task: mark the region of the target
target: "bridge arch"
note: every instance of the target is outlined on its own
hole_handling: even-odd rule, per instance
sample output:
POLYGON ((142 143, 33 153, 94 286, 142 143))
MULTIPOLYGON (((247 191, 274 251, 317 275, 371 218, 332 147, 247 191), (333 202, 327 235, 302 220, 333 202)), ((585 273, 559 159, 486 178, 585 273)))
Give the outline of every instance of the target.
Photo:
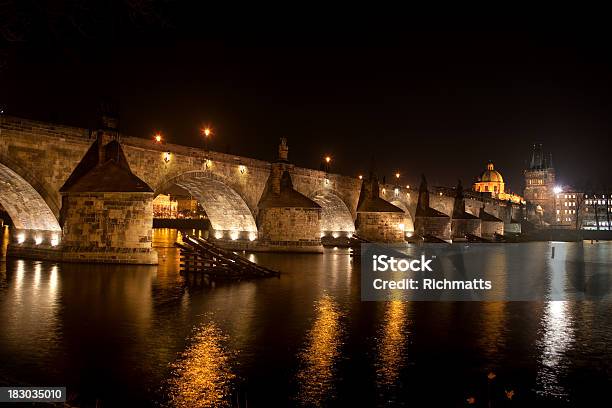
POLYGON ((230 187, 223 177, 207 171, 190 171, 173 177, 165 181, 156 191, 156 196, 166 188, 174 184, 188 191, 203 207, 215 232, 215 238, 244 239, 256 239, 257 229, 254 214, 240 194, 230 187))
POLYGON ((321 222, 320 220, 322 234, 328 235, 340 234, 345 235, 354 233, 355 227, 352 214, 347 206, 337 193, 328 189, 323 190, 319 190, 312 194, 311 199, 321 206, 321 222))
POLYGON ((25 230, 57 231, 61 230, 56 214, 37 190, 23 177, 11 168, 2 162, 0 162, 0 202, 11 218, 16 229, 25 230))

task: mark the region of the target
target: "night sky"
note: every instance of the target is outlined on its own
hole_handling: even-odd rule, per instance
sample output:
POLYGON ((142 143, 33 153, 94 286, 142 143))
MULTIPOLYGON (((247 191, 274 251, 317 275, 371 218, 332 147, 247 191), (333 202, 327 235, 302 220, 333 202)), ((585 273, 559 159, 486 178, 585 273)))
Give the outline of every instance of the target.
POLYGON ((612 80, 612 50, 601 31, 560 32, 492 31, 307 30, 303 27, 259 31, 255 25, 243 31, 226 29, 191 30, 193 23, 186 12, 179 16, 166 9, 160 20, 120 22, 116 33, 82 32, 64 21, 38 29, 24 28, 18 41, 3 44, 0 74, 0 101, 6 114, 87 127, 95 126, 98 102, 108 97, 118 103, 122 133, 147 138, 159 129, 169 142, 202 147, 198 129, 203 124, 211 124, 215 131, 211 147, 215 150, 269 160, 275 159, 279 137, 288 137, 290 160, 298 165, 317 168, 326 153, 333 157, 332 171, 350 175, 366 173, 374 155, 377 173, 390 179, 397 169, 402 173, 402 184, 415 184, 424 172, 432 185, 455 185, 458 178, 468 185, 484 168, 487 160, 493 160, 512 191, 522 190, 522 171, 529 157, 531 144, 538 141, 552 154, 560 184, 572 184, 584 188, 611 188, 612 80))

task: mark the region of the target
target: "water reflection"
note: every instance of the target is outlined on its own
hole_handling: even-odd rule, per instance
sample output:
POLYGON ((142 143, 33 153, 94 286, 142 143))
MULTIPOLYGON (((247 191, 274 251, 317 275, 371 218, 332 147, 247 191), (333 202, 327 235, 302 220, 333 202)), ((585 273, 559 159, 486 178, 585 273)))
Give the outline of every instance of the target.
MULTIPOLYGON (((573 322, 569 302, 558 300, 547 302, 542 320, 542 334, 538 343, 541 350, 540 367, 537 374, 538 394, 567 399, 568 393, 560 382, 560 377, 568 363, 565 354, 573 342, 573 322)), ((548 259, 548 269, 550 276, 550 293, 562 298, 565 296, 567 273, 566 263, 567 253, 567 244, 561 243, 555 243, 556 260, 548 259)))
POLYGON ((407 362, 408 324, 408 311, 409 303, 400 301, 390 301, 385 304, 385 311, 383 323, 377 343, 376 376, 377 386, 379 389, 379 393, 384 399, 386 403, 392 400, 397 386, 401 371, 407 362))
POLYGON ((0 314, 2 318, 2 328, 0 332, 0 356, 18 355, 20 360, 5 363, 6 374, 13 375, 10 369, 11 365, 34 364, 40 362, 50 361, 57 356, 61 329, 59 320, 60 304, 60 297, 57 280, 57 265, 42 264, 36 261, 11 260, 7 261, 7 270, 6 279, 9 286, 0 297, 0 314))
MULTIPOLYGON (((359 296, 359 268, 342 249, 326 251, 323 255, 254 253, 246 256, 284 273, 280 278, 194 287, 186 284, 179 272, 178 250, 172 246, 177 232, 170 230, 156 235, 156 249, 162 254, 159 266, 105 266, 50 263, 11 259, 0 264, 0 384, 66 384, 70 392, 77 393, 82 406, 93 406, 98 399, 106 406, 156 406, 170 402, 177 406, 220 406, 236 403, 236 390, 240 390, 240 406, 272 406, 305 405, 368 406, 379 405, 450 406, 490 366, 496 367, 500 382, 516 383, 517 395, 528 400, 520 406, 567 406, 570 402, 584 402, 584 396, 603 397, 612 384, 610 374, 612 323, 609 301, 575 302, 361 302, 359 296)), ((573 288, 610 287, 609 269, 612 245, 564 244, 571 255, 566 255, 558 243, 553 264, 547 242, 488 247, 480 260, 467 268, 480 268, 510 293, 513 277, 525 277, 531 286, 573 288), (574 252, 583 250, 584 256, 575 263, 574 252)))
POLYGON ((213 323, 207 323, 196 330, 191 340, 192 344, 182 353, 180 359, 173 366, 173 376, 170 382, 170 402, 172 406, 193 408, 202 407, 214 407, 231 406, 232 380, 236 377, 231 368, 231 355, 226 349, 225 344, 229 338, 213 323))
POLYGON ((499 351, 505 344, 507 327, 508 323, 506 319, 506 302, 481 302, 481 313, 480 317, 481 321, 481 335, 476 338, 480 348, 489 362, 496 362, 500 357, 499 351))
POLYGON ((307 336, 306 345, 298 355, 300 369, 297 374, 298 388, 298 402, 305 406, 324 406, 327 399, 333 398, 334 380, 336 379, 335 366, 339 356, 342 343, 343 331, 341 320, 342 314, 337 304, 331 296, 325 294, 315 305, 315 320, 311 329, 307 336))

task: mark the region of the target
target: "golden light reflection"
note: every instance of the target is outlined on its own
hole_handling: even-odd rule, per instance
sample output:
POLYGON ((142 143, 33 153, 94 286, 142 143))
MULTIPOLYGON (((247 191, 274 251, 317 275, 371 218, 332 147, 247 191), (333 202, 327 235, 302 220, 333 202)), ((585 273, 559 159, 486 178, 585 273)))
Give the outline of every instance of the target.
POLYGON ((25 273, 25 264, 24 260, 20 259, 16 261, 16 266, 15 285, 16 293, 20 295, 21 293, 21 288, 22 286, 25 273))
POLYGON ((33 287, 35 291, 34 294, 36 294, 36 290, 38 290, 40 286, 41 274, 41 265, 39 262, 34 265, 34 285, 33 287))
POLYGON ((384 388, 392 387, 397 382, 400 372, 404 365, 407 348, 407 327, 408 323, 407 316, 408 303, 400 301, 391 301, 386 304, 386 308, 384 318, 384 325, 381 330, 377 344, 376 378, 378 386, 384 388))
POLYGON ((10 239, 9 229, 10 228, 6 225, 2 227, 2 236, 0 240, 1 245, 0 250, 0 257, 3 257, 2 258, 6 257, 7 249, 8 244, 10 239))
POLYGON ((232 389, 231 383, 235 376, 231 369, 231 356, 223 345, 228 339, 214 323, 208 323, 197 330, 192 338, 192 345, 184 351, 178 361, 172 366, 173 376, 169 382, 170 388, 170 403, 176 407, 216 407, 231 406, 230 398, 232 389))
POLYGON ((481 322, 482 326, 481 335, 477 337, 480 348, 486 354, 489 361, 496 360, 499 356, 499 352, 506 339, 506 302, 487 302, 479 302, 481 309, 481 322))
POLYGON ((315 305, 315 320, 311 329, 307 336, 306 346, 298 355, 301 367, 296 377, 299 389, 297 398, 299 403, 306 406, 323 406, 332 393, 334 387, 335 373, 335 364, 340 354, 340 349, 342 342, 343 330, 341 322, 342 314, 337 303, 326 293, 315 305))
POLYGON ((51 268, 51 270, 49 278, 49 294, 54 297, 55 297, 58 287, 58 267, 59 266, 55 265, 51 268))

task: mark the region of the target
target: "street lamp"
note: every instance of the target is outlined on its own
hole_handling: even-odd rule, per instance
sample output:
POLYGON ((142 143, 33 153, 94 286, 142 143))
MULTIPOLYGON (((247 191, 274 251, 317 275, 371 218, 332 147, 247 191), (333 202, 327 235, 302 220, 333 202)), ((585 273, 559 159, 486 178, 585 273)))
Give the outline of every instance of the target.
POLYGON ((400 174, 401 173, 397 172, 395 174, 396 179, 399 180, 400 176, 400 174))
POLYGON ((327 155, 324 159, 325 163, 325 171, 328 172, 329 172, 330 168, 330 164, 332 159, 331 156, 327 155))
POLYGON ((161 133, 160 134, 159 132, 154 135, 154 139, 157 144, 161 144, 161 143, 163 139, 161 133))
POLYGON ((208 151, 208 142, 209 138, 213 133, 211 128, 207 126, 205 127, 200 129, 202 135, 203 135, 205 143, 205 150, 208 151))

